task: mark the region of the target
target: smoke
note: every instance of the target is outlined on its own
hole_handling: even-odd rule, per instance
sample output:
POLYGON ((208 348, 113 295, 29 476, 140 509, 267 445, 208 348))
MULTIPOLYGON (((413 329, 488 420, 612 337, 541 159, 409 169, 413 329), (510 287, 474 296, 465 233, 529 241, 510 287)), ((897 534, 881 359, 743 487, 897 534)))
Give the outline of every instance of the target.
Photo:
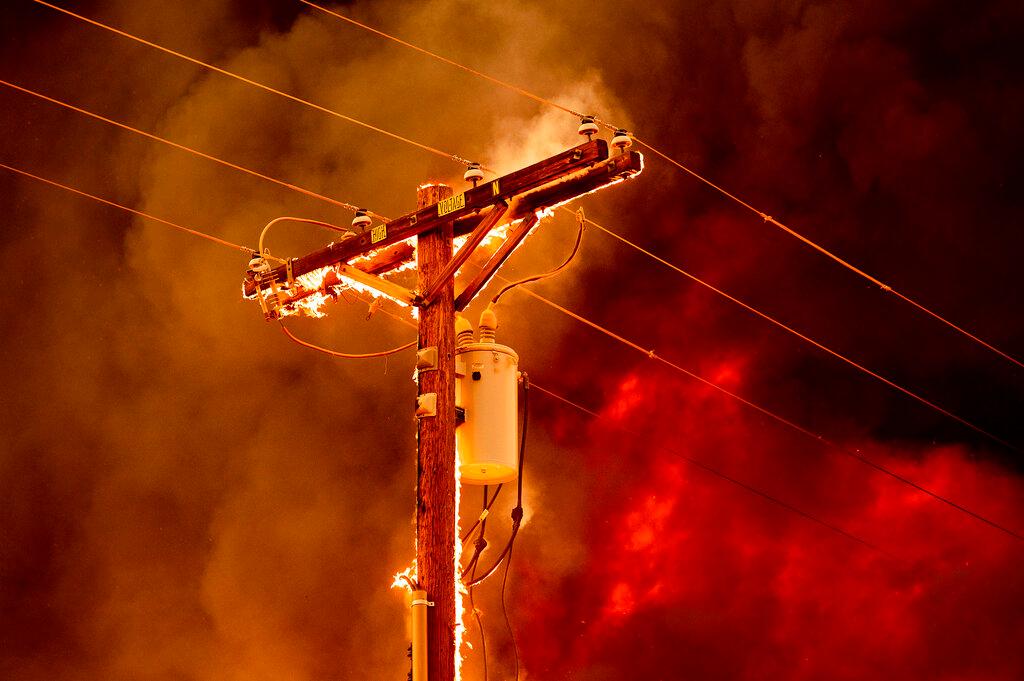
MULTIPOLYGON (((246 256, 6 174, 0 185, 9 218, 0 238, 8 286, 2 305, 8 370, 3 407, 0 675, 14 679, 398 679, 407 671, 405 609, 389 578, 413 557, 414 428, 408 355, 362 363, 334 361, 293 346, 238 293, 246 256)), ((527 678, 1018 678, 1022 668, 1017 542, 661 367, 515 292, 500 304, 501 331, 535 381, 602 413, 592 421, 535 391, 532 397, 526 489, 530 510, 517 546, 506 597, 527 678), (873 550, 684 462, 695 458, 879 547, 873 550)), ((1021 344, 1021 322, 1005 314, 1021 294, 1015 271, 1019 173, 1021 90, 1008 56, 1020 10, 998 3, 968 8, 810 3, 665 3, 628 9, 612 3, 505 4, 440 1, 348 3, 340 10, 558 101, 628 128, 760 206, 1012 351, 1021 344)), ((572 270, 534 288, 666 356, 1018 531, 1024 526, 1019 465, 985 443, 590 229, 572 270)), ((458 165, 31 5, 5 9, 4 78, 301 186, 395 217, 413 208, 416 185, 428 179, 463 185, 458 165)), ((1020 374, 650 157, 644 176, 584 202, 589 216, 1000 434, 1019 441, 1020 374)), ((92 1, 67 7, 399 134, 506 171, 578 143, 573 119, 295 4, 207 1, 185 5, 92 1)), ((2 157, 11 164, 244 245, 274 216, 297 215, 346 225, 349 213, 9 91, 4 93, 2 157)), ((396 346, 412 338, 409 328, 341 300, 323 321, 293 321, 296 333, 326 346, 357 352, 396 346)), ((539 272, 562 261, 576 225, 560 216, 539 229, 503 270, 510 279, 539 272)), ((512 673, 496 577, 479 590, 492 679, 512 673)), ((298 255, 332 237, 311 227, 284 224, 269 235, 274 255, 298 255)), ((469 621, 468 679, 482 672, 476 628, 469 621)), ((479 495, 465 489, 463 517, 475 517, 479 495)), ((507 518, 508 495, 491 517, 507 518)))

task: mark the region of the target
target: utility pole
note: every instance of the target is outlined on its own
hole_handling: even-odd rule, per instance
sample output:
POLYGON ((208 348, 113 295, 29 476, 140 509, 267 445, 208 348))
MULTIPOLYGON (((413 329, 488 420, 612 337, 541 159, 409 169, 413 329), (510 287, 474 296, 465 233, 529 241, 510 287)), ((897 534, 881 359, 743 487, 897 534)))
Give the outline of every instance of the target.
POLYGON ((460 566, 455 565, 456 529, 456 497, 455 312, 465 309, 548 210, 572 199, 637 176, 643 169, 642 155, 627 150, 631 142, 626 131, 617 131, 611 142, 621 152, 612 157, 607 141, 592 138, 598 127, 585 119, 579 131, 588 141, 522 169, 483 183, 479 167, 471 167, 465 177, 474 187, 456 195, 447 185, 431 184, 418 188, 416 211, 374 226, 365 211, 359 210, 353 223, 355 234, 298 258, 282 260, 272 267, 268 253, 256 255, 243 283, 244 296, 258 300, 268 320, 299 313, 304 300, 318 294, 336 295, 349 285, 374 288, 378 293, 419 309, 417 370, 418 391, 416 412, 418 440, 416 518, 417 539, 415 579, 406 579, 413 595, 413 681, 454 681, 456 666, 456 603, 460 566), (504 240, 456 296, 453 278, 491 231, 503 224, 508 226, 504 240), (418 290, 410 291, 381 275, 408 262, 417 257, 418 290), (457 253, 452 254, 454 236, 467 237, 457 253), (420 637, 426 608, 426 637, 420 637), (415 253, 408 240, 416 237, 415 253))
MULTIPOLYGON (((455 673, 455 540, 456 530, 454 330, 454 277, 450 274, 440 283, 438 294, 431 303, 419 308, 419 352, 417 358, 418 392, 418 444, 416 502, 416 567, 418 587, 426 592, 433 605, 427 608, 427 678, 436 681, 453 680, 455 673)), ((418 291, 425 291, 436 282, 452 259, 453 243, 453 222, 449 220, 417 236, 418 291)), ((417 193, 417 209, 431 206, 452 196, 452 189, 445 185, 433 184, 420 187, 417 193)), ((414 657, 424 652, 413 650, 414 657)))

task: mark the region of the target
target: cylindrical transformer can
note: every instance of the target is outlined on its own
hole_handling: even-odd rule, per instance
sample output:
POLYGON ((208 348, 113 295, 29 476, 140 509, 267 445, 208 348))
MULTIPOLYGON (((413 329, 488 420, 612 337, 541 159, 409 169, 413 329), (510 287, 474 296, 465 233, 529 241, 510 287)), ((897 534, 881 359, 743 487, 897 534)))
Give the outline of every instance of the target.
POLYGON ((509 347, 491 342, 463 344, 455 350, 456 385, 456 405, 464 410, 464 421, 456 428, 456 444, 462 483, 490 485, 516 480, 518 471, 517 399, 518 367, 518 355, 509 347))

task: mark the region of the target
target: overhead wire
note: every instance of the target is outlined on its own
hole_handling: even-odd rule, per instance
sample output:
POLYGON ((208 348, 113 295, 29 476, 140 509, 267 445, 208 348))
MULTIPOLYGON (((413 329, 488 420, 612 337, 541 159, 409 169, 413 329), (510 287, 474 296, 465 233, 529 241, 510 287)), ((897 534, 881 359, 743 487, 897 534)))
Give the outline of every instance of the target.
MULTIPOLYGON (((666 451, 680 457, 684 462, 694 465, 709 474, 729 483, 737 486, 763 499, 818 525, 836 533, 843 537, 889 557, 894 557, 891 553, 864 539, 780 499, 722 471, 700 460, 667 447, 660 446, 666 451)), ((601 415, 539 384, 531 379, 530 386, 596 419, 605 419, 601 415)), ((396 314, 385 308, 383 312, 397 321, 413 328, 418 327, 415 323, 404 317, 396 314)), ((616 424, 615 427, 631 435, 638 435, 616 424)), ((362 301, 367 302, 360 294, 356 294, 362 301)))
MULTIPOLYGON (((550 307, 633 349, 673 370, 701 383, 761 414, 821 444, 831 450, 853 459, 949 507, 1020 541, 1024 541, 1024 535, 961 504, 861 454, 805 427, 712 381, 660 356, 652 349, 648 349, 526 288, 520 288, 522 292, 550 307)), ((704 468, 709 472, 791 510, 803 517, 804 512, 750 486, 709 467, 704 468)), ((415 328, 416 324, 385 309, 385 313, 399 321, 415 328)), ((810 520, 846 535, 844 531, 807 514, 810 520)), ((874 545, 858 537, 856 541, 877 549, 874 545)), ((510 281, 499 275, 495 275, 495 281, 510 281)), ((566 403, 580 407, 566 398, 562 398, 566 403)), ((536 383, 532 382, 531 386, 541 389, 536 383)), ((560 397, 548 390, 553 396, 560 397)))
MULTIPOLYGON (((187 60, 212 69, 215 71, 223 73, 226 75, 237 78, 243 81, 258 87, 260 87, 292 99, 296 99, 298 102, 309 104, 315 108, 324 108, 294 97, 293 95, 289 95, 286 93, 281 92, 257 82, 237 75, 206 63, 181 54, 150 42, 127 33, 118 29, 113 28, 101 23, 76 14, 65 9, 40 0, 32 0, 35 2, 51 8, 87 22, 115 33, 153 47, 160 50, 182 58, 187 60)), ((656 356, 653 351, 647 351, 633 343, 617 335, 612 333, 611 336, 616 339, 622 341, 640 351, 645 352, 650 358, 658 360, 686 373, 699 380, 706 380, 691 373, 686 371, 677 365, 675 365, 660 357, 656 356)), ((383 131, 384 133, 396 138, 414 145, 415 146, 439 153, 443 155, 456 160, 465 161, 465 159, 459 159, 461 158, 435 149, 425 147, 425 146, 397 135, 383 131)), ((824 442, 824 437, 815 434, 787 420, 776 415, 771 415, 777 420, 804 433, 809 436, 824 442)), ((998 442, 1013 449, 1013 446, 997 437, 975 426, 970 426, 980 433, 984 434, 998 442)), ((760 410, 763 409, 744 400, 740 397, 734 394, 729 393, 729 391, 725 392, 737 399, 739 399, 753 408, 760 410)), ((998 528, 1011 533, 1020 538, 1019 536, 1002 527, 987 520, 980 516, 974 516, 998 528)), ((947 503, 953 503, 948 500, 929 491, 923 488, 920 488, 922 491, 932 495, 941 500, 947 503)), ((536 294, 527 290, 528 293, 549 304, 549 305, 553 305, 553 303, 536 294)), ((232 244, 228 244, 245 252, 252 252, 251 249, 232 244)), ((592 323, 582 318, 578 318, 580 321, 592 325, 592 323)), ((344 115, 324 109, 326 112, 335 114, 344 117, 344 115)), ((572 316, 576 316, 563 308, 561 308, 563 312, 570 314, 572 316)), ((892 475, 893 473, 884 469, 879 469, 892 475)), ((62 186, 62 188, 68 188, 55 183, 50 182, 56 186, 62 186)), ((217 239, 214 237, 209 237, 209 235, 204 235, 208 238, 217 239)), ((8 168, 17 172, 22 172, 12 168, 8 168)), ((193 231, 186 228, 181 228, 187 231, 193 231)), ((611 333, 604 329, 600 329, 607 333, 611 333)), ((857 456, 857 458, 863 460, 862 457, 857 456)), ((155 219, 158 221, 163 221, 158 218, 155 219)), ((608 231, 610 234, 610 230, 605 229, 604 231, 608 231)), ((969 425, 966 422, 960 421, 967 425, 969 425)), ((97 197, 92 197, 90 194, 90 198, 99 198, 97 197)), ((110 204, 114 206, 118 204, 110 204)), ((594 225, 593 221, 589 221, 594 225)), ((957 420, 961 420, 958 417, 957 420)))
POLYGON ((103 198, 61 183, 45 178, 6 164, 0 163, 0 167, 12 172, 90 199, 105 205, 116 208, 164 225, 187 234, 201 238, 242 252, 251 256, 256 253, 254 249, 240 245, 224 239, 187 227, 178 224, 103 198))
POLYGON ((660 257, 588 218, 587 222, 603 232, 696 283, 739 306, 760 318, 797 337, 805 342, 930 408, 1013 451, 1019 450, 1016 446, 936 403, 882 375, 862 364, 808 336, 791 326, 739 299, 699 277, 660 257))
MULTIPOLYGON (((852 264, 825 247, 750 204, 724 188, 670 156, 644 139, 629 132, 629 137, 654 154, 741 206, 849 270, 922 312, 1023 369, 1024 363, 1011 355, 889 285, 852 264)), ((587 116, 610 131, 617 131, 618 127, 596 116, 579 112, 550 99, 535 94, 523 88, 470 67, 387 33, 357 20, 325 8, 307 0, 298 0, 304 4, 438 61, 476 76, 542 104, 579 118, 587 116)))
MULTIPOLYGON (((201 151, 93 112, 20 85, 0 79, 0 84, 10 88, 78 113, 182 151, 263 180, 345 209, 354 212, 361 209, 353 204, 345 202, 276 178, 201 151)), ((389 220, 384 216, 367 210, 367 214, 384 221, 389 220)))
MULTIPOLYGON (((563 270, 577 254, 583 234, 583 221, 680 274, 831 355, 923 404, 968 427, 996 440, 1001 444, 1014 449, 1012 445, 996 437, 950 411, 804 334, 653 253, 593 220, 579 214, 582 209, 578 209, 576 216, 581 223, 575 244, 569 257, 564 263, 550 272, 526 278, 508 285, 496 293, 491 303, 496 303, 507 291, 520 285, 553 276, 563 270)), ((220 164, 352 211, 360 210, 357 206, 303 188, 258 172, 119 122, 13 83, 0 79, 0 84, 93 118, 220 164)), ((301 218, 291 218, 297 221, 309 222, 342 232, 350 232, 350 230, 325 223, 301 218)), ((388 217, 367 210, 369 215, 388 222, 388 217)), ((568 208, 560 208, 571 213, 568 208)))
MULTIPOLYGON (((250 256, 256 254, 255 250, 173 222, 103 198, 78 189, 34 174, 0 162, 0 167, 20 175, 121 210, 164 225, 187 234, 194 236, 243 252, 250 256)), ((362 359, 388 356, 416 346, 416 341, 388 350, 369 353, 348 353, 338 352, 309 343, 295 336, 287 329, 282 320, 281 329, 293 341, 308 348, 336 357, 351 359, 362 359)))
POLYGON ((652 349, 648 349, 526 288, 522 288, 521 291, 545 304, 654 360, 725 395, 787 427, 826 446, 830 449, 852 458, 957 510, 970 516, 1020 541, 1024 541, 1023 535, 964 506, 868 458, 863 455, 800 425, 771 410, 744 397, 659 355, 652 349))
POLYGON ((108 31, 178 58, 277 95, 345 121, 388 137, 414 146, 428 152, 467 166, 474 163, 462 157, 400 135, 281 90, 150 41, 130 33, 42 0, 31 0, 37 4, 47 7, 89 24, 108 31))
MULTIPOLYGON (((927 406, 1007 448, 1017 452, 1017 447, 981 427, 911 390, 889 379, 844 355, 820 343, 780 321, 760 311, 693 275, 687 272, 593 221, 588 219, 591 224, 642 253, 668 266, 677 272, 721 295, 751 312, 809 343, 827 353, 884 383, 890 387, 927 406)), ((9 86, 110 123, 223 164, 241 171, 261 177, 304 193, 342 206, 350 210, 358 210, 353 204, 346 204, 287 183, 272 179, 264 175, 183 146, 116 122, 10 83, 0 81, 9 86)), ((335 114, 358 124, 368 125, 280 91, 206 63, 168 49, 91 19, 87 18, 41 0, 32 0, 38 3, 113 32, 209 68, 229 76, 238 78, 248 83, 335 114)), ((436 58, 517 91, 521 89, 498 79, 491 78, 432 53, 366 26, 352 19, 350 22, 436 58)), ((419 143, 374 126, 368 126, 374 129, 418 147, 434 152, 461 162, 466 160, 457 156, 419 143)), ((757 211, 751 206, 681 165, 675 162, 679 166, 698 177, 768 220, 774 221, 771 217, 757 211)), ((577 113, 556 103, 537 96, 531 96, 536 100, 559 108, 570 113, 577 113)), ((349 19, 305 0, 299 0, 310 6, 349 21, 349 19)), ((549 275, 543 275, 514 284, 519 285, 542 278, 549 275)), ((814 242, 805 239, 795 232, 791 233, 815 246, 814 242)), ((892 290, 880 281, 871 280, 888 290, 892 290)), ((918 306, 928 313, 937 316, 925 307, 918 306)), ((507 291, 502 290, 495 296, 499 298, 507 291)), ((372 215, 386 221, 385 217, 374 214, 372 215)), ((651 148, 657 155, 665 156, 660 152, 651 148)), ((615 128, 609 124, 601 122, 607 127, 615 128)), ((636 140, 649 148, 646 142, 636 140)), ((908 302, 919 305, 907 297, 908 302)), ((792 232, 784 225, 778 224, 785 229, 792 232)), ((904 297, 897 292, 893 291, 897 295, 904 297)))

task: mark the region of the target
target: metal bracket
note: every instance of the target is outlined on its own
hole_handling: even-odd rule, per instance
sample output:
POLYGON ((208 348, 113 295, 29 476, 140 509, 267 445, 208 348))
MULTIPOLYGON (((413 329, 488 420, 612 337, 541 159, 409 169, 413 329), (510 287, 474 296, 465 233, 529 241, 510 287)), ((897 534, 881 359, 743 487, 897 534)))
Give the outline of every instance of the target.
POLYGON ((437 393, 425 393, 417 396, 416 410, 415 414, 416 418, 435 417, 437 414, 437 393))
POLYGON ((424 599, 415 599, 411 601, 411 607, 419 605, 424 605, 430 607, 435 606, 435 602, 424 599))
POLYGON ((438 369, 438 350, 437 346, 431 346, 417 349, 416 362, 416 370, 421 373, 438 369))

